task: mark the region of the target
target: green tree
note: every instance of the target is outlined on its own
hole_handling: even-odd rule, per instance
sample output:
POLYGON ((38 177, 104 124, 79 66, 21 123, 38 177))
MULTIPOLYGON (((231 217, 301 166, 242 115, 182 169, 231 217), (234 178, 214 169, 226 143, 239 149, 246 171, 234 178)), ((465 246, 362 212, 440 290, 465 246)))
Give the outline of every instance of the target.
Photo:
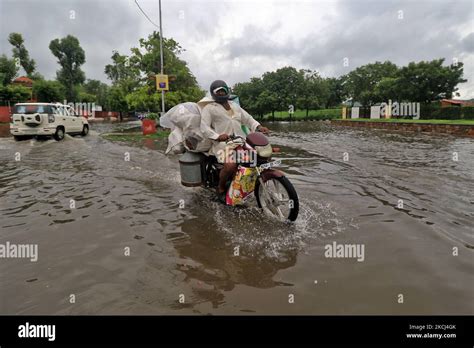
MULTIPOLYGON (((163 38, 163 71, 170 76, 169 89, 165 98, 166 108, 172 107, 178 103, 188 101, 196 101, 202 98, 206 94, 198 86, 197 81, 184 60, 178 57, 185 51, 173 38, 163 38)), ((155 31, 147 37, 139 40, 139 47, 131 48, 130 65, 139 69, 142 83, 147 85, 151 89, 156 89, 155 75, 161 72, 159 33, 155 31)))
POLYGON ((132 92, 136 88, 140 86, 141 79, 140 74, 141 76, 140 70, 137 66, 137 62, 130 64, 130 57, 123 55, 119 54, 117 51, 113 51, 111 58, 112 60, 112 64, 106 64, 104 71, 107 76, 112 82, 114 86, 119 86, 127 93, 132 92))
POLYGON ((33 72, 30 76, 27 76, 34 81, 39 80, 45 80, 44 76, 38 72, 37 71, 33 72))
POLYGON ((363 106, 368 106, 374 102, 378 97, 375 92, 375 87, 383 78, 390 77, 396 77, 398 71, 398 67, 389 61, 382 62, 384 63, 379 62, 363 65, 348 73, 344 79, 344 88, 348 95, 352 100, 353 102, 357 101, 361 102, 363 106))
POLYGON ((294 67, 284 67, 272 72, 267 72, 263 74, 262 79, 264 89, 267 93, 264 95, 267 100, 267 105, 271 110, 273 118, 275 111, 289 110, 291 104, 295 107, 297 100, 299 91, 304 80, 304 78, 294 67))
POLYGON ((10 105, 21 102, 25 102, 29 100, 31 96, 31 92, 30 89, 20 85, 10 85, 8 86, 0 86, 0 104, 5 104, 10 103, 10 105))
POLYGON ((459 97, 457 85, 468 81, 463 78, 463 63, 461 62, 447 66, 443 66, 444 58, 429 61, 413 62, 402 68, 398 74, 397 86, 399 96, 404 100, 428 103, 445 98, 452 98, 454 94, 459 97))
POLYGON ((33 82, 33 94, 36 98, 38 102, 63 102, 65 98, 66 93, 65 89, 63 85, 57 81, 38 80, 33 82))
POLYGON ((110 87, 106 84, 98 80, 88 79, 83 85, 83 89, 85 93, 95 96, 95 102, 99 105, 105 108, 108 108, 108 93, 110 87))
POLYGON ((264 88, 262 79, 254 77, 249 81, 251 82, 237 83, 233 88, 233 93, 239 96, 240 104, 244 108, 251 114, 258 115, 261 119, 268 112, 272 112, 265 98, 265 95, 262 95, 264 88))
POLYGON ((155 112, 159 110, 159 106, 161 105, 161 94, 150 92, 149 86, 143 86, 131 93, 127 94, 125 98, 129 108, 133 110, 144 111, 151 111, 155 112))
MULTIPOLYGON (((158 32, 153 32, 148 38, 139 40, 139 47, 131 48, 131 56, 122 55, 115 51, 112 55, 112 63, 107 65, 104 71, 112 83, 114 90, 109 92, 119 99, 115 101, 109 98, 111 108, 123 112, 132 109, 158 111, 161 104, 161 94, 157 93, 155 75, 161 72, 160 60, 159 37, 158 32)), ((168 109, 179 103, 187 101, 198 101, 206 94, 199 87, 195 78, 184 61, 178 57, 184 50, 175 40, 163 38, 164 72, 170 75, 170 90, 166 92, 165 107, 168 109)))
POLYGON ((377 84, 374 89, 374 98, 373 98, 375 102, 387 102, 388 100, 397 101, 403 101, 404 88, 401 82, 400 78, 392 77, 385 77, 380 80, 377 84))
POLYGON ((112 111, 116 111, 122 113, 129 111, 129 109, 126 98, 127 94, 125 93, 124 89, 117 85, 116 85, 110 88, 108 95, 108 100, 107 104, 109 107, 111 112, 112 111))
POLYGON ((298 100, 298 107, 306 110, 306 116, 308 118, 309 110, 314 109, 320 108, 325 105, 329 93, 327 84, 326 84, 324 79, 321 77, 317 71, 305 70, 302 69, 298 72, 303 76, 303 80, 299 82, 298 100))
POLYGON ((25 71, 28 77, 32 78, 35 71, 36 67, 36 62, 29 57, 29 53, 24 44, 24 39, 20 33, 11 33, 8 38, 9 43, 13 46, 13 57, 19 60, 21 65, 25 71))
MULTIPOLYGON (((197 86, 197 81, 184 60, 178 57, 185 51, 173 38, 163 38, 163 60, 164 64, 163 69, 165 74, 173 75, 175 77, 174 81, 170 81, 170 91, 184 90, 187 88, 192 88, 197 86)), ((130 64, 138 68, 141 72, 142 80, 151 85, 155 82, 147 78, 161 72, 160 57, 160 46, 159 33, 155 31, 146 39, 142 38, 139 41, 139 47, 131 48, 132 54, 130 58, 130 64)))
POLYGON ((1 55, 0 58, 0 84, 4 86, 5 86, 11 83, 17 76, 19 68, 16 64, 14 59, 10 59, 5 55, 1 55))
POLYGON ((57 58, 61 68, 57 73, 57 80, 65 86, 66 90, 66 95, 69 101, 76 101, 76 91, 75 86, 84 82, 85 78, 85 74, 81 69, 81 65, 85 64, 85 55, 84 51, 81 47, 78 39, 73 36, 69 35, 61 39, 55 39, 51 41, 49 47, 54 56, 57 58))
POLYGON ((81 85, 79 86, 76 93, 77 97, 77 100, 82 103, 94 103, 94 105, 97 101, 97 97, 96 95, 85 92, 81 85))
POLYGON ((326 86, 327 96, 325 103, 325 109, 338 106, 346 99, 347 95, 345 91, 344 84, 344 76, 337 78, 326 78, 324 82, 326 86))

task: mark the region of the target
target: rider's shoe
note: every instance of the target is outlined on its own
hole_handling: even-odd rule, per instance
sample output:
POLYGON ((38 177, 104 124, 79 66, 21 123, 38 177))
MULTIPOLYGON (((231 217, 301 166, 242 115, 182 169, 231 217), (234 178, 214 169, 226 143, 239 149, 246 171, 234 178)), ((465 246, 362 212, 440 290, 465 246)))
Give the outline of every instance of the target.
POLYGON ((217 192, 218 199, 220 203, 226 204, 226 191, 222 192, 217 192))

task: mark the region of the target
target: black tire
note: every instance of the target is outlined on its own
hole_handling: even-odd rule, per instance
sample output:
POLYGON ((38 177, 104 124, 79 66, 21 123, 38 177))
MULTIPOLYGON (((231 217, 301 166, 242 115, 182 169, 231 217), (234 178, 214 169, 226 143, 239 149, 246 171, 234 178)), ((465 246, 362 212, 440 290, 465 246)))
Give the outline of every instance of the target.
MULTIPOLYGON (((280 182, 287 192, 289 199, 293 201, 293 206, 290 210, 287 219, 290 221, 295 221, 298 215, 299 211, 299 201, 297 193, 294 187, 288 179, 284 176, 280 177, 270 178, 280 182)), ((259 195, 260 187, 260 181, 258 180, 256 184, 255 191, 255 195, 257 202, 259 208, 262 208, 259 195)))
POLYGON ((83 128, 82 133, 81 131, 81 136, 83 136, 83 137, 88 135, 89 131, 89 127, 88 125, 84 125, 83 128))
POLYGON ((60 141, 64 139, 65 133, 65 132, 63 127, 57 127, 55 134, 54 133, 53 137, 56 141, 60 141))
POLYGON ((18 136, 14 135, 13 138, 14 136, 15 141, 21 141, 26 139, 28 137, 22 136, 18 136))

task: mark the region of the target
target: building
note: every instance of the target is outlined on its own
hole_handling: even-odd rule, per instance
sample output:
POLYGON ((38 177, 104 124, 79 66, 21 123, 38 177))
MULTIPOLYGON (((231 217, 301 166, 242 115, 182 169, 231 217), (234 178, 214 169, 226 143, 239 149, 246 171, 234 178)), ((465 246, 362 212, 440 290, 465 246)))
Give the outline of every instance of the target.
POLYGON ((30 79, 30 78, 23 76, 21 76, 12 81, 13 84, 16 84, 21 85, 28 88, 32 88, 33 84, 33 80, 30 79))
POLYGON ((441 107, 446 107, 457 106, 461 107, 470 106, 474 106, 474 101, 470 100, 462 100, 446 99, 442 99, 441 102, 441 107))

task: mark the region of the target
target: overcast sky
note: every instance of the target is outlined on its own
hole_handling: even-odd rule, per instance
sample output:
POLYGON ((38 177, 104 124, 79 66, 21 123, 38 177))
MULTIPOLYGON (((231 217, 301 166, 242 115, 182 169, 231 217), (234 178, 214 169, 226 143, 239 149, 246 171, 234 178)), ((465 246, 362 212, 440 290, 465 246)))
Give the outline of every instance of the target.
MULTIPOLYGON (((374 0, 292 1, 212 1, 204 0, 186 1, 162 0, 163 33, 165 37, 174 37, 186 51, 181 55, 205 90, 214 79, 224 79, 231 85, 288 65, 317 70, 325 77, 342 75, 361 65, 377 61, 389 60, 400 66, 412 61, 429 60, 444 57, 447 65, 455 60, 464 63, 464 77, 470 81, 459 85, 461 98, 474 98, 474 0, 442 1, 438 0, 384 1, 374 0)), ((110 83, 104 73, 104 66, 109 63, 113 49, 127 55, 131 47, 137 47, 139 38, 145 37, 156 28, 142 14, 133 0, 0 0, 0 54, 11 56, 11 46, 6 39, 11 31, 22 33, 31 57, 36 60, 39 72, 49 79, 54 79, 58 64, 48 48, 50 40, 71 34, 77 37, 86 54, 86 62, 83 67, 87 77, 110 83)), ((154 22, 158 24, 158 0, 137 0, 154 22)))

